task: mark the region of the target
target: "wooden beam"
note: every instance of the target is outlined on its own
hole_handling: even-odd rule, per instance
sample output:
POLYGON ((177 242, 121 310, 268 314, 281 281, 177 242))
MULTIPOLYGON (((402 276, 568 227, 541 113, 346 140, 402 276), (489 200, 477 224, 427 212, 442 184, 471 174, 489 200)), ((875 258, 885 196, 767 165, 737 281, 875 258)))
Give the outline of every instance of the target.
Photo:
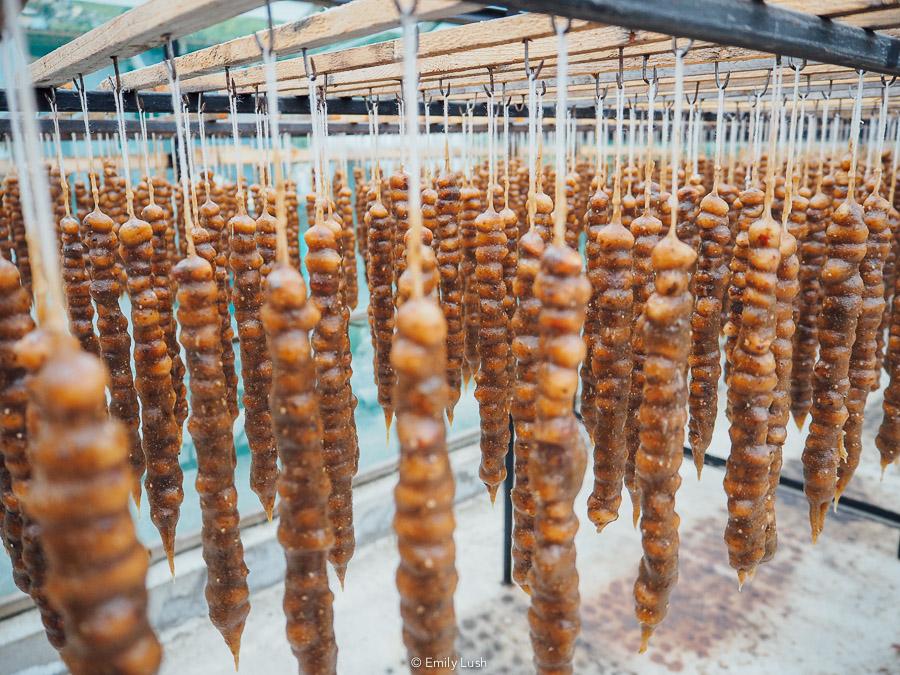
POLYGON ((70 80, 80 74, 88 74, 109 65, 111 57, 128 58, 164 42, 167 37, 177 38, 230 18, 263 4, 261 0, 149 0, 78 37, 31 64, 31 76, 37 86, 57 85, 70 80))
MULTIPOLYGON (((298 21, 281 25, 274 29, 275 52, 280 56, 299 53, 304 48, 313 49, 343 41, 367 36, 398 26, 399 17, 394 0, 355 0, 350 3, 308 16, 298 21)), ((217 72, 218 83, 215 88, 223 88, 224 78, 219 74, 227 66, 239 66, 262 61, 257 39, 268 41, 268 31, 261 31, 256 34, 239 38, 190 53, 176 59, 176 66, 180 77, 184 79, 217 72)), ((458 0, 419 0, 417 14, 421 20, 436 20, 471 10, 477 6, 458 0)), ((161 63, 128 73, 122 77, 123 87, 130 90, 145 90, 164 84, 167 80, 166 64, 161 63)))
MULTIPOLYGON (((504 45, 521 44, 522 40, 546 38, 554 34, 547 16, 538 14, 524 14, 425 33, 420 35, 418 58, 423 59, 504 45)), ((402 44, 400 40, 391 40, 348 49, 317 54, 312 59, 317 72, 333 74, 359 69, 365 69, 401 63, 402 57, 402 44)), ((265 74, 261 65, 231 72, 237 87, 250 88, 265 84, 265 74)), ((224 80, 220 75, 183 79, 182 88, 185 92, 208 91, 222 89, 224 80)), ((281 81, 306 77, 302 58, 279 61, 276 65, 276 77, 281 81)), ((574 33, 598 27, 588 22, 574 21, 570 32, 574 33)))

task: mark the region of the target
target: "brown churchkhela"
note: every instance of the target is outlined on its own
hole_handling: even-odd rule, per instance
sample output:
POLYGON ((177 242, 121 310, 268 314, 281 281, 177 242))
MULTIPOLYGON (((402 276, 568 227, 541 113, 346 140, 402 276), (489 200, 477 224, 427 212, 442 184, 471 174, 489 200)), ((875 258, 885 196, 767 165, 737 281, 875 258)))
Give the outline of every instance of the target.
POLYGON ((475 378, 477 383, 475 397, 479 404, 481 432, 481 462, 479 473, 493 503, 498 487, 507 475, 504 460, 509 444, 509 358, 508 319, 504 305, 506 294, 503 263, 507 254, 507 242, 502 219, 493 206, 493 200, 489 199, 488 209, 475 219, 475 275, 469 282, 478 294, 478 353, 480 366, 475 378))
MULTIPOLYGON (((108 673, 151 674, 157 672, 163 652, 148 622, 145 580, 148 564, 147 552, 137 539, 127 504, 134 480, 128 462, 128 440, 121 423, 107 417, 105 397, 108 375, 99 359, 80 350, 75 340, 67 336, 48 336, 47 360, 28 386, 35 411, 36 433, 31 449, 34 472, 26 507, 41 526, 41 537, 47 558, 47 594, 62 615, 67 640, 62 657, 74 675, 96 673, 100 663, 108 673), (85 555, 84 542, 91 541, 91 555, 85 555)), ((44 358, 27 349, 22 351, 24 359, 44 358)))
POLYGON ((578 526, 573 503, 582 484, 586 463, 586 453, 580 438, 579 425, 573 413, 572 403, 578 384, 578 368, 586 352, 580 334, 591 287, 582 270, 581 256, 563 244, 562 232, 557 231, 554 243, 546 248, 541 258, 541 266, 533 287, 541 306, 538 320, 540 333, 537 382, 536 419, 534 434, 536 443, 529 464, 529 484, 535 499, 535 545, 530 576, 531 602, 529 620, 535 665, 538 673, 573 673, 572 661, 576 638, 580 631, 578 577, 575 561, 574 539, 578 526))
POLYGON ((455 655, 456 624, 453 597, 456 587, 453 503, 455 488, 446 446, 443 415, 447 405, 445 376, 446 322, 441 309, 433 297, 415 297, 401 305, 397 315, 397 331, 391 357, 396 374, 397 431, 400 444, 399 478, 395 493, 396 512, 394 523, 400 555, 397 584, 400 593, 404 643, 414 672, 449 673, 456 671, 450 664, 455 655), (438 666, 426 665, 426 659, 434 659, 438 666))
POLYGON ((883 408, 883 416, 874 442, 879 451, 882 472, 900 457, 900 299, 900 273, 895 278, 895 291, 891 308, 885 359, 889 381, 884 393, 883 408))
POLYGON ((670 233, 653 249, 652 263, 655 274, 655 289, 648 299, 635 329, 642 333, 645 355, 643 396, 638 414, 640 444, 636 456, 636 483, 640 495, 643 556, 634 588, 636 614, 642 628, 642 651, 646 649, 650 636, 667 613, 669 596, 678 578, 679 517, 675 511, 675 496, 681 482, 679 471, 683 455, 683 442, 687 397, 686 373, 690 348, 690 319, 693 303, 689 287, 689 273, 697 258, 694 250, 670 233))
POLYGON ((86 352, 100 356, 100 345, 93 326, 94 312, 90 294, 90 275, 85 265, 86 251, 81 239, 80 224, 74 217, 66 215, 60 222, 59 227, 62 238, 62 256, 63 272, 70 329, 86 352))
POLYGON ((140 494, 140 479, 144 469, 144 454, 138 429, 140 421, 137 397, 131 370, 131 338, 127 330, 128 323, 120 308, 119 297, 124 290, 117 271, 118 259, 118 240, 113 220, 96 208, 85 217, 84 226, 89 233, 90 250, 91 295, 97 307, 97 322, 101 354, 110 372, 110 413, 123 422, 129 441, 130 451, 129 455, 134 475, 133 495, 137 498, 140 494))
POLYGON ((448 419, 452 424, 454 408, 459 399, 462 380, 462 367, 465 354, 462 307, 462 297, 463 281, 459 271, 462 257, 458 221, 460 209, 460 193, 456 176, 445 166, 445 172, 437 178, 436 185, 438 193, 437 208, 437 225, 435 236, 437 258, 440 274, 440 295, 447 326, 447 366, 448 400, 447 411, 448 419))
POLYGON ((859 266, 859 271, 863 283, 862 302, 849 362, 849 378, 850 386, 846 401, 848 416, 844 426, 844 445, 847 455, 838 465, 835 499, 839 499, 849 483, 859 463, 862 450, 862 431, 865 406, 869 392, 877 387, 878 378, 876 352, 876 337, 885 309, 883 267, 893 239, 888 220, 890 204, 880 193, 879 188, 881 181, 880 167, 876 187, 863 203, 864 221, 868 231, 867 251, 859 266))
POLYGON ((356 469, 358 447, 354 417, 355 400, 350 387, 349 374, 345 361, 347 348, 345 318, 340 297, 340 285, 342 258, 338 250, 337 234, 334 229, 323 222, 319 211, 316 216, 317 223, 306 232, 305 237, 309 252, 305 261, 310 277, 311 300, 322 316, 314 329, 312 340, 317 376, 323 432, 323 447, 326 471, 331 482, 331 491, 329 499, 329 514, 335 541, 329 552, 329 558, 342 584, 348 563, 355 549, 355 541, 353 524, 352 479, 356 469))
POLYGON ((147 467, 145 485, 150 505, 151 518, 160 533, 170 566, 174 574, 174 536, 183 497, 182 481, 183 477, 179 462, 180 436, 174 414, 175 395, 171 377, 171 361, 159 322, 157 310, 158 301, 154 289, 151 268, 153 251, 151 226, 145 221, 130 217, 119 229, 119 251, 127 273, 127 286, 132 308, 132 320, 135 348, 135 386, 140 397, 144 455, 147 467))
POLYGON ((0 403, 3 413, 0 423, 0 446, 10 486, 2 495, 5 512, 4 521, 4 542, 10 554, 13 578, 20 590, 31 595, 39 609, 49 642, 58 649, 63 646, 65 639, 61 618, 51 605, 46 593, 46 564, 39 523, 35 522, 26 502, 32 476, 32 462, 29 435, 33 433, 34 409, 28 409, 27 382, 32 363, 22 360, 19 346, 35 336, 33 320, 30 313, 32 296, 21 286, 18 269, 9 261, 0 258, 0 367, 0 403))
MULTIPOLYGON (((593 490, 588 500, 588 517, 599 531, 618 517, 627 453, 625 430, 632 363, 630 346, 632 326, 633 292, 632 255, 635 238, 623 224, 621 216, 620 180, 617 176, 612 199, 613 213, 608 223, 590 227, 588 233, 589 261, 588 274, 593 290, 592 300, 596 313, 596 335, 588 355, 596 385, 594 404, 596 411, 592 436, 594 443, 593 463, 594 479, 593 490)), ((591 200, 591 213, 606 206, 606 193, 599 189, 591 200)))
POLYGON ((215 255, 211 262, 217 285, 217 300, 221 326, 220 328, 222 347, 222 367, 225 380, 227 404, 233 419, 238 416, 237 394, 237 376, 235 366, 235 355, 233 343, 234 332, 231 323, 229 304, 231 297, 228 269, 228 232, 219 206, 208 197, 199 208, 200 226, 207 231, 210 237, 210 244, 215 255))
POLYGON ((342 258, 342 294, 344 305, 351 310, 356 308, 358 301, 358 285, 356 259, 356 240, 353 225, 352 191, 344 182, 343 172, 336 172, 334 185, 337 214, 342 225, 340 247, 342 258))
POLYGON ((269 398, 271 382, 271 364, 259 315, 262 302, 260 270, 263 260, 257 250, 255 238, 256 222, 242 210, 228 222, 231 235, 229 263, 234 275, 234 291, 232 295, 240 343, 241 364, 244 387, 245 428, 251 452, 251 469, 250 484, 270 518, 274 507, 277 473, 277 453, 273 436, 269 398))
MULTIPOLYGON (((823 307, 819 318, 818 333, 820 347, 819 360, 814 369, 812 419, 802 458, 804 469, 804 488, 810 504, 810 523, 814 542, 822 530, 828 506, 834 498, 839 460, 843 454, 843 427, 848 415, 845 400, 850 387, 849 366, 852 345, 855 338, 858 317, 862 306, 863 281, 859 272, 860 264, 866 255, 868 232, 862 207, 854 200, 853 191, 849 191, 846 199, 835 209, 826 231, 826 259, 822 267, 823 307)), ((853 161, 847 158, 845 169, 856 170, 848 165, 853 161)))
POLYGON ((695 299, 694 311, 691 318, 692 334, 691 353, 689 359, 690 372, 689 399, 689 438, 694 463, 699 478, 702 469, 706 450, 710 444, 717 411, 717 390, 721 369, 719 338, 723 313, 723 302, 729 278, 728 261, 725 255, 725 249, 731 237, 728 221, 729 206, 715 188, 700 202, 700 211, 695 219, 700 241, 697 269, 693 279, 695 299))
POLYGON ((460 191, 459 227, 462 250, 462 258, 460 264, 460 274, 463 286, 463 310, 465 357, 462 366, 463 381, 467 384, 472 375, 478 372, 479 365, 478 339, 479 335, 479 297, 475 278, 476 260, 475 256, 477 231, 475 220, 480 215, 482 207, 481 194, 477 187, 464 184, 460 191))
POLYGON ((222 352, 217 284, 212 266, 198 255, 190 255, 175 267, 174 274, 178 284, 178 319, 181 326, 180 339, 186 354, 191 394, 191 414, 187 426, 195 445, 198 465, 196 484, 202 515, 202 551, 208 570, 205 594, 212 623, 219 630, 237 662, 244 623, 249 612, 247 575, 239 529, 240 520, 237 508, 237 492, 234 485, 235 452, 232 434, 232 416, 228 408, 222 368, 222 352))
POLYGON ((385 415, 386 426, 389 431, 393 414, 392 394, 395 376, 390 361, 390 355, 394 329, 394 316, 393 289, 394 279, 392 225, 388 210, 381 201, 381 191, 377 174, 370 193, 373 197, 366 215, 368 242, 368 274, 370 293, 368 313, 373 345, 375 379, 378 391, 378 401, 385 415))
POLYGON ((310 348, 309 333, 319 321, 320 314, 313 303, 307 301, 306 285, 298 271, 278 264, 269 276, 262 316, 273 361, 273 381, 272 390, 273 422, 282 469, 278 478, 279 510, 278 539, 285 551, 286 567, 284 604, 288 640, 303 673, 324 675, 336 672, 337 651, 333 625, 333 595, 329 587, 326 560, 334 539, 328 514, 328 502, 331 488, 324 461, 322 439, 323 430, 316 387, 316 371, 310 348))
MULTIPOLYGON (((176 422, 180 435, 183 423, 188 413, 188 408, 184 378, 185 368, 182 361, 176 335, 176 324, 173 314, 173 297, 172 260, 169 249, 170 237, 174 234, 166 210, 155 202, 155 187, 149 204, 142 209, 141 219, 150 223, 153 234, 152 242, 153 246, 152 263, 151 267, 154 291, 157 298, 157 310, 159 326, 162 330, 171 362, 171 376, 176 398, 174 407, 176 422)), ((158 178, 153 178, 153 185, 157 185, 158 178)))
MULTIPOLYGON (((10 242, 7 246, 7 252, 14 252, 15 262, 19 272, 22 287, 30 293, 32 280, 28 249, 25 237, 25 226, 20 198, 19 179, 17 174, 10 172, 4 180, 4 185, 2 205, 8 221, 10 242)), ((11 256, 7 255, 8 259, 12 260, 11 256)))
POLYGON ((529 463, 535 447, 534 429, 536 417, 537 378, 540 364, 538 354, 540 334, 539 319, 541 303, 534 293, 534 283, 540 268, 541 257, 550 238, 550 229, 535 222, 533 227, 520 238, 518 262, 513 289, 518 302, 515 314, 510 325, 512 351, 516 361, 516 370, 512 388, 511 412, 515 428, 514 442, 515 480, 511 496, 514 512, 512 552, 513 564, 513 580, 526 591, 530 593, 529 576, 535 541, 534 526, 535 502, 529 479, 529 463))
POLYGON ((822 305, 822 288, 820 276, 826 253, 825 233, 830 217, 832 199, 830 193, 822 190, 821 168, 817 181, 817 190, 810 200, 807 210, 807 233, 800 243, 800 268, 798 273, 800 284, 796 329, 794 337, 791 385, 791 412, 796 424, 801 427, 807 416, 812 405, 813 373, 818 345, 818 320, 822 305))
MULTIPOLYGON (((644 307, 653 292, 654 286, 654 271, 652 263, 652 252, 658 243, 662 229, 662 222, 652 213, 653 201, 650 208, 644 208, 643 214, 632 221, 630 228, 635 240, 633 251, 633 323, 631 337, 632 368, 625 433, 627 448, 624 482, 631 498, 633 523, 636 527, 640 513, 640 500, 635 475, 635 460, 639 442, 639 425, 638 414, 643 398, 643 390, 645 379, 643 371, 646 351, 643 341, 643 333, 636 328, 644 307)), ((659 199, 664 199, 664 195, 660 195, 659 199)))

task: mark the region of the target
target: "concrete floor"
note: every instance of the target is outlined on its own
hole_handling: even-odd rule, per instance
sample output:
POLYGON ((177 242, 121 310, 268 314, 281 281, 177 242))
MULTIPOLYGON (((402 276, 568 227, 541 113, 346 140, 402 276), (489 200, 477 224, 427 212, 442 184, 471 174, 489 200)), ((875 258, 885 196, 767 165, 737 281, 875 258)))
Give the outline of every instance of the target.
MULTIPOLYGON (((734 572, 729 568, 722 536, 726 519, 721 470, 707 467, 699 484, 691 465, 685 462, 677 507, 681 517, 680 580, 672 596, 669 616, 658 629, 646 654, 638 656, 639 632, 633 613, 632 587, 641 553, 639 534, 624 517, 597 535, 583 514, 588 485, 579 497, 582 527, 576 540, 581 584, 583 629, 576 655, 576 673, 800 673, 809 674, 900 673, 898 530, 842 510, 830 514, 825 533, 816 546, 809 544, 806 501, 803 495, 783 488, 778 495, 779 550, 774 560, 762 567, 740 594, 734 572)), ((457 508, 457 564, 461 579, 455 602, 460 628, 459 651, 464 662, 485 661, 480 671, 491 674, 532 672, 526 615, 528 599, 519 589, 501 586, 502 507, 491 508, 485 494, 466 501, 457 508)), ((407 673, 401 639, 398 600, 393 581, 397 558, 393 537, 384 537, 359 549, 349 568, 346 591, 336 591, 335 610, 341 674, 407 673)), ((255 594, 241 653, 241 673, 297 672, 284 636, 280 584, 255 594)), ((185 675, 233 672, 230 657, 216 631, 203 619, 193 619, 162 635, 167 650, 163 673, 185 675)), ((889 481, 896 495, 899 476, 896 471, 889 481)))

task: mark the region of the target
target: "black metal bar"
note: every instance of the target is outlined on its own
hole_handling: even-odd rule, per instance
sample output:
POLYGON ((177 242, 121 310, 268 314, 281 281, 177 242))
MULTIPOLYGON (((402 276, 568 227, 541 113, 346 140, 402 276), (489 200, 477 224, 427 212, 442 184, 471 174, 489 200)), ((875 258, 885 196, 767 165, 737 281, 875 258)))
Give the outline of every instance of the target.
POLYGON ((636 30, 645 30, 802 59, 890 75, 900 74, 900 40, 850 25, 784 9, 758 1, 738 0, 554 0, 506 0, 503 5, 518 10, 544 13, 620 26, 636 30))
POLYGON ((514 449, 514 422, 511 415, 509 421, 510 438, 505 459, 506 476, 503 487, 504 507, 503 565, 503 584, 509 586, 513 585, 512 574, 512 543, 513 521, 513 508, 511 494, 514 484, 514 468, 515 464, 514 449))

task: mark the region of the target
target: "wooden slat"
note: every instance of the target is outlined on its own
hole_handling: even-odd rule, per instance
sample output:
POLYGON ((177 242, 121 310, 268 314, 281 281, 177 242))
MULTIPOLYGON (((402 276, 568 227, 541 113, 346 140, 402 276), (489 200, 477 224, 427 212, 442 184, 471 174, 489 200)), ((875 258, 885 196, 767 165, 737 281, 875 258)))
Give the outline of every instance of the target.
POLYGON ((261 0, 150 0, 95 28, 32 63, 31 74, 36 85, 45 86, 56 85, 70 80, 80 74, 88 74, 109 65, 111 57, 128 58, 160 44, 169 36, 176 38, 228 19, 263 4, 261 0))
POLYGON ((854 15, 839 20, 849 24, 873 30, 878 30, 897 27, 900 23, 900 8, 894 7, 854 15))
MULTIPOLYGON (((525 38, 534 39, 545 38, 554 34, 546 15, 524 14, 425 33, 420 36, 418 57, 422 59, 468 51, 521 43, 525 38)), ((313 58, 317 72, 333 75, 340 72, 396 64, 402 60, 402 44, 399 39, 342 50, 317 54, 313 58)), ((258 66, 232 72, 237 87, 247 88, 265 84, 264 68, 258 66)), ((302 60, 297 58, 279 61, 276 66, 276 75, 279 80, 292 80, 306 77, 302 60)), ((183 80, 182 87, 185 92, 218 90, 223 87, 223 79, 218 75, 183 80)), ((598 26, 582 21, 573 21, 572 34, 598 26)))
MULTIPOLYGON (((275 50, 279 55, 296 54, 304 48, 313 49, 338 42, 367 36, 395 27, 400 22, 394 0, 355 0, 350 3, 308 16, 299 21, 281 25, 275 28, 275 50)), ((179 76, 184 79, 211 73, 219 73, 227 66, 239 66, 261 61, 260 50, 255 37, 251 35, 239 38, 179 57, 176 61, 179 76)), ((458 0, 419 0, 417 14, 421 20, 436 20, 472 10, 476 5, 458 0)), ((122 77, 123 86, 130 90, 144 90, 161 85, 167 81, 166 65, 161 63, 131 72, 122 77)), ((264 41, 268 40, 267 30, 256 34, 264 41)), ((216 88, 222 88, 223 78, 217 75, 219 82, 216 88)))

